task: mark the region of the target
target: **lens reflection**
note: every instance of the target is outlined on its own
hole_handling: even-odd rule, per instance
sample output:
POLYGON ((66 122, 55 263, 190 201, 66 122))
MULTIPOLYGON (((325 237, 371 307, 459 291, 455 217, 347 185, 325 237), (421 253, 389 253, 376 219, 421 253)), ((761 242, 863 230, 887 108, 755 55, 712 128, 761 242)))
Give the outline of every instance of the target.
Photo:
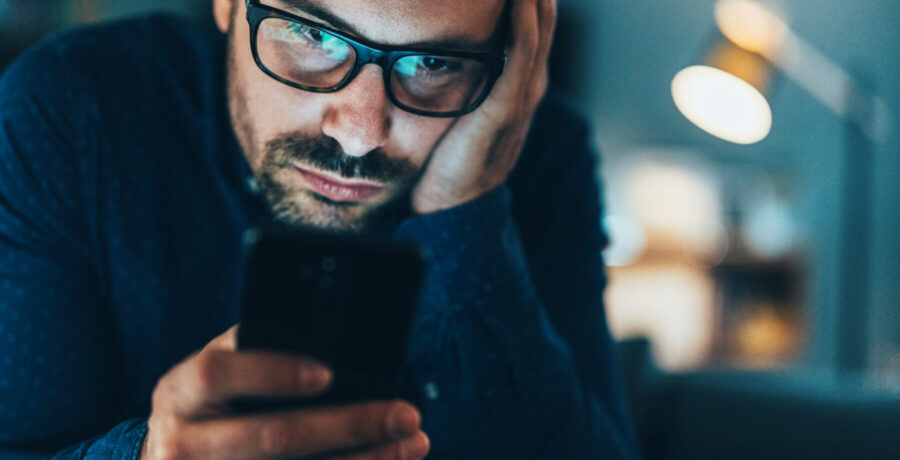
MULTIPOLYGON (((274 17, 265 19, 260 23, 256 39, 257 53, 263 68, 276 76, 310 90, 328 90, 342 84, 354 67, 358 57, 353 44, 321 28, 274 17)), ((437 55, 412 55, 399 58, 391 64, 388 89, 401 107, 431 114, 448 114, 464 110, 471 106, 483 96, 490 81, 490 67, 477 59, 437 55)))
POLYGON ((438 56, 417 55, 400 58, 396 61, 391 72, 391 89, 399 102, 414 109, 442 112, 451 112, 464 109, 480 97, 487 84, 489 73, 488 65, 473 59, 438 56))
POLYGON ((257 41, 257 47, 260 59, 265 67, 280 77, 297 83, 301 85, 319 88, 327 88, 339 84, 350 71, 356 58, 356 53, 350 44, 324 30, 277 18, 267 18, 260 25, 257 41))

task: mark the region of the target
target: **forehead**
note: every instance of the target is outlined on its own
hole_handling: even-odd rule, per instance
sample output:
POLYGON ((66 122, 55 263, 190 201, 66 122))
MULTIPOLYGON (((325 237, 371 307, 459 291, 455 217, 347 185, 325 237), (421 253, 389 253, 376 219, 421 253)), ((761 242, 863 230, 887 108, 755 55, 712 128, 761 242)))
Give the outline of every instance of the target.
MULTIPOLYGON (((419 43, 460 39, 478 43, 487 41, 493 33, 502 12, 505 0, 263 0, 261 3, 298 14, 318 22, 329 23, 324 16, 331 16, 350 27, 346 31, 371 41, 388 45, 411 45, 419 43)), ((346 29, 338 24, 328 24, 338 29, 346 29)))

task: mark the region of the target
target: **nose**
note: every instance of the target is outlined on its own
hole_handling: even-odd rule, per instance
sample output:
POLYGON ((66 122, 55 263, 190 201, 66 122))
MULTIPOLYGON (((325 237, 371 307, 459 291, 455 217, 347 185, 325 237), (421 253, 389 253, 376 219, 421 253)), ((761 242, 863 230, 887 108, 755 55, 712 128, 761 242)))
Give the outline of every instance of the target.
POLYGON ((322 125, 323 134, 337 140, 347 155, 362 156, 383 145, 387 142, 390 130, 389 107, 390 103, 385 90, 380 66, 370 64, 365 66, 348 86, 337 92, 330 95, 330 99, 322 125))

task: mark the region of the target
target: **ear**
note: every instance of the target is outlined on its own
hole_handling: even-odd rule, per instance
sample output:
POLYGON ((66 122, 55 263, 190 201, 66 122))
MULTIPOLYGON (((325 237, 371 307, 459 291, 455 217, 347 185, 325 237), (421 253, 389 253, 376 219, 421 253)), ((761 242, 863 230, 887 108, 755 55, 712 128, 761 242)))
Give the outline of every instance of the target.
POLYGON ((213 0, 213 12, 215 21, 220 31, 227 34, 229 32, 232 9, 234 6, 234 0, 213 0))

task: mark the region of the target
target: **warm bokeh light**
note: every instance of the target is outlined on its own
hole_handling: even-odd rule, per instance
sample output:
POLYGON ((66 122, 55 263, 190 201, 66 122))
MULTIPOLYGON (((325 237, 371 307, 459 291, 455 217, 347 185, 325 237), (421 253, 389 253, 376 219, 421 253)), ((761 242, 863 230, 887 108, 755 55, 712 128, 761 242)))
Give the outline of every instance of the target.
POLYGON ((604 218, 604 226, 610 238, 610 244, 603 252, 604 260, 607 266, 616 267, 626 266, 635 262, 644 254, 647 244, 647 234, 641 222, 631 216, 619 215, 609 215, 604 218))
POLYGON ((728 39, 744 49, 765 55, 772 55, 780 48, 789 32, 786 23, 776 14, 757 2, 745 0, 721 0, 716 4, 715 17, 719 28, 728 39))
POLYGON ((678 73, 672 81, 672 95, 678 109, 695 125, 715 136, 728 141, 740 144, 750 144, 758 142, 765 138, 771 130, 772 122, 771 108, 762 93, 744 80, 716 68, 705 66, 691 66, 678 73))
POLYGON ((749 310, 734 332, 734 337, 729 338, 734 342, 740 360, 739 364, 752 367, 774 367, 789 360, 792 354, 796 352, 799 338, 797 332, 791 322, 778 314, 779 310, 775 305, 755 305, 749 310))
POLYGON ((716 184, 707 175, 684 166, 664 163, 648 163, 634 170, 627 191, 627 195, 630 207, 650 236, 652 245, 685 252, 686 260, 711 263, 719 262, 727 249, 727 239, 721 226, 719 194, 716 184))
POLYGON ((620 339, 631 337, 648 337, 653 345, 654 359, 664 368, 670 370, 683 370, 699 366, 708 358, 714 321, 714 284, 704 269, 673 261, 658 263, 644 264, 610 269, 611 283, 607 291, 607 309, 610 326, 614 335, 620 339))

